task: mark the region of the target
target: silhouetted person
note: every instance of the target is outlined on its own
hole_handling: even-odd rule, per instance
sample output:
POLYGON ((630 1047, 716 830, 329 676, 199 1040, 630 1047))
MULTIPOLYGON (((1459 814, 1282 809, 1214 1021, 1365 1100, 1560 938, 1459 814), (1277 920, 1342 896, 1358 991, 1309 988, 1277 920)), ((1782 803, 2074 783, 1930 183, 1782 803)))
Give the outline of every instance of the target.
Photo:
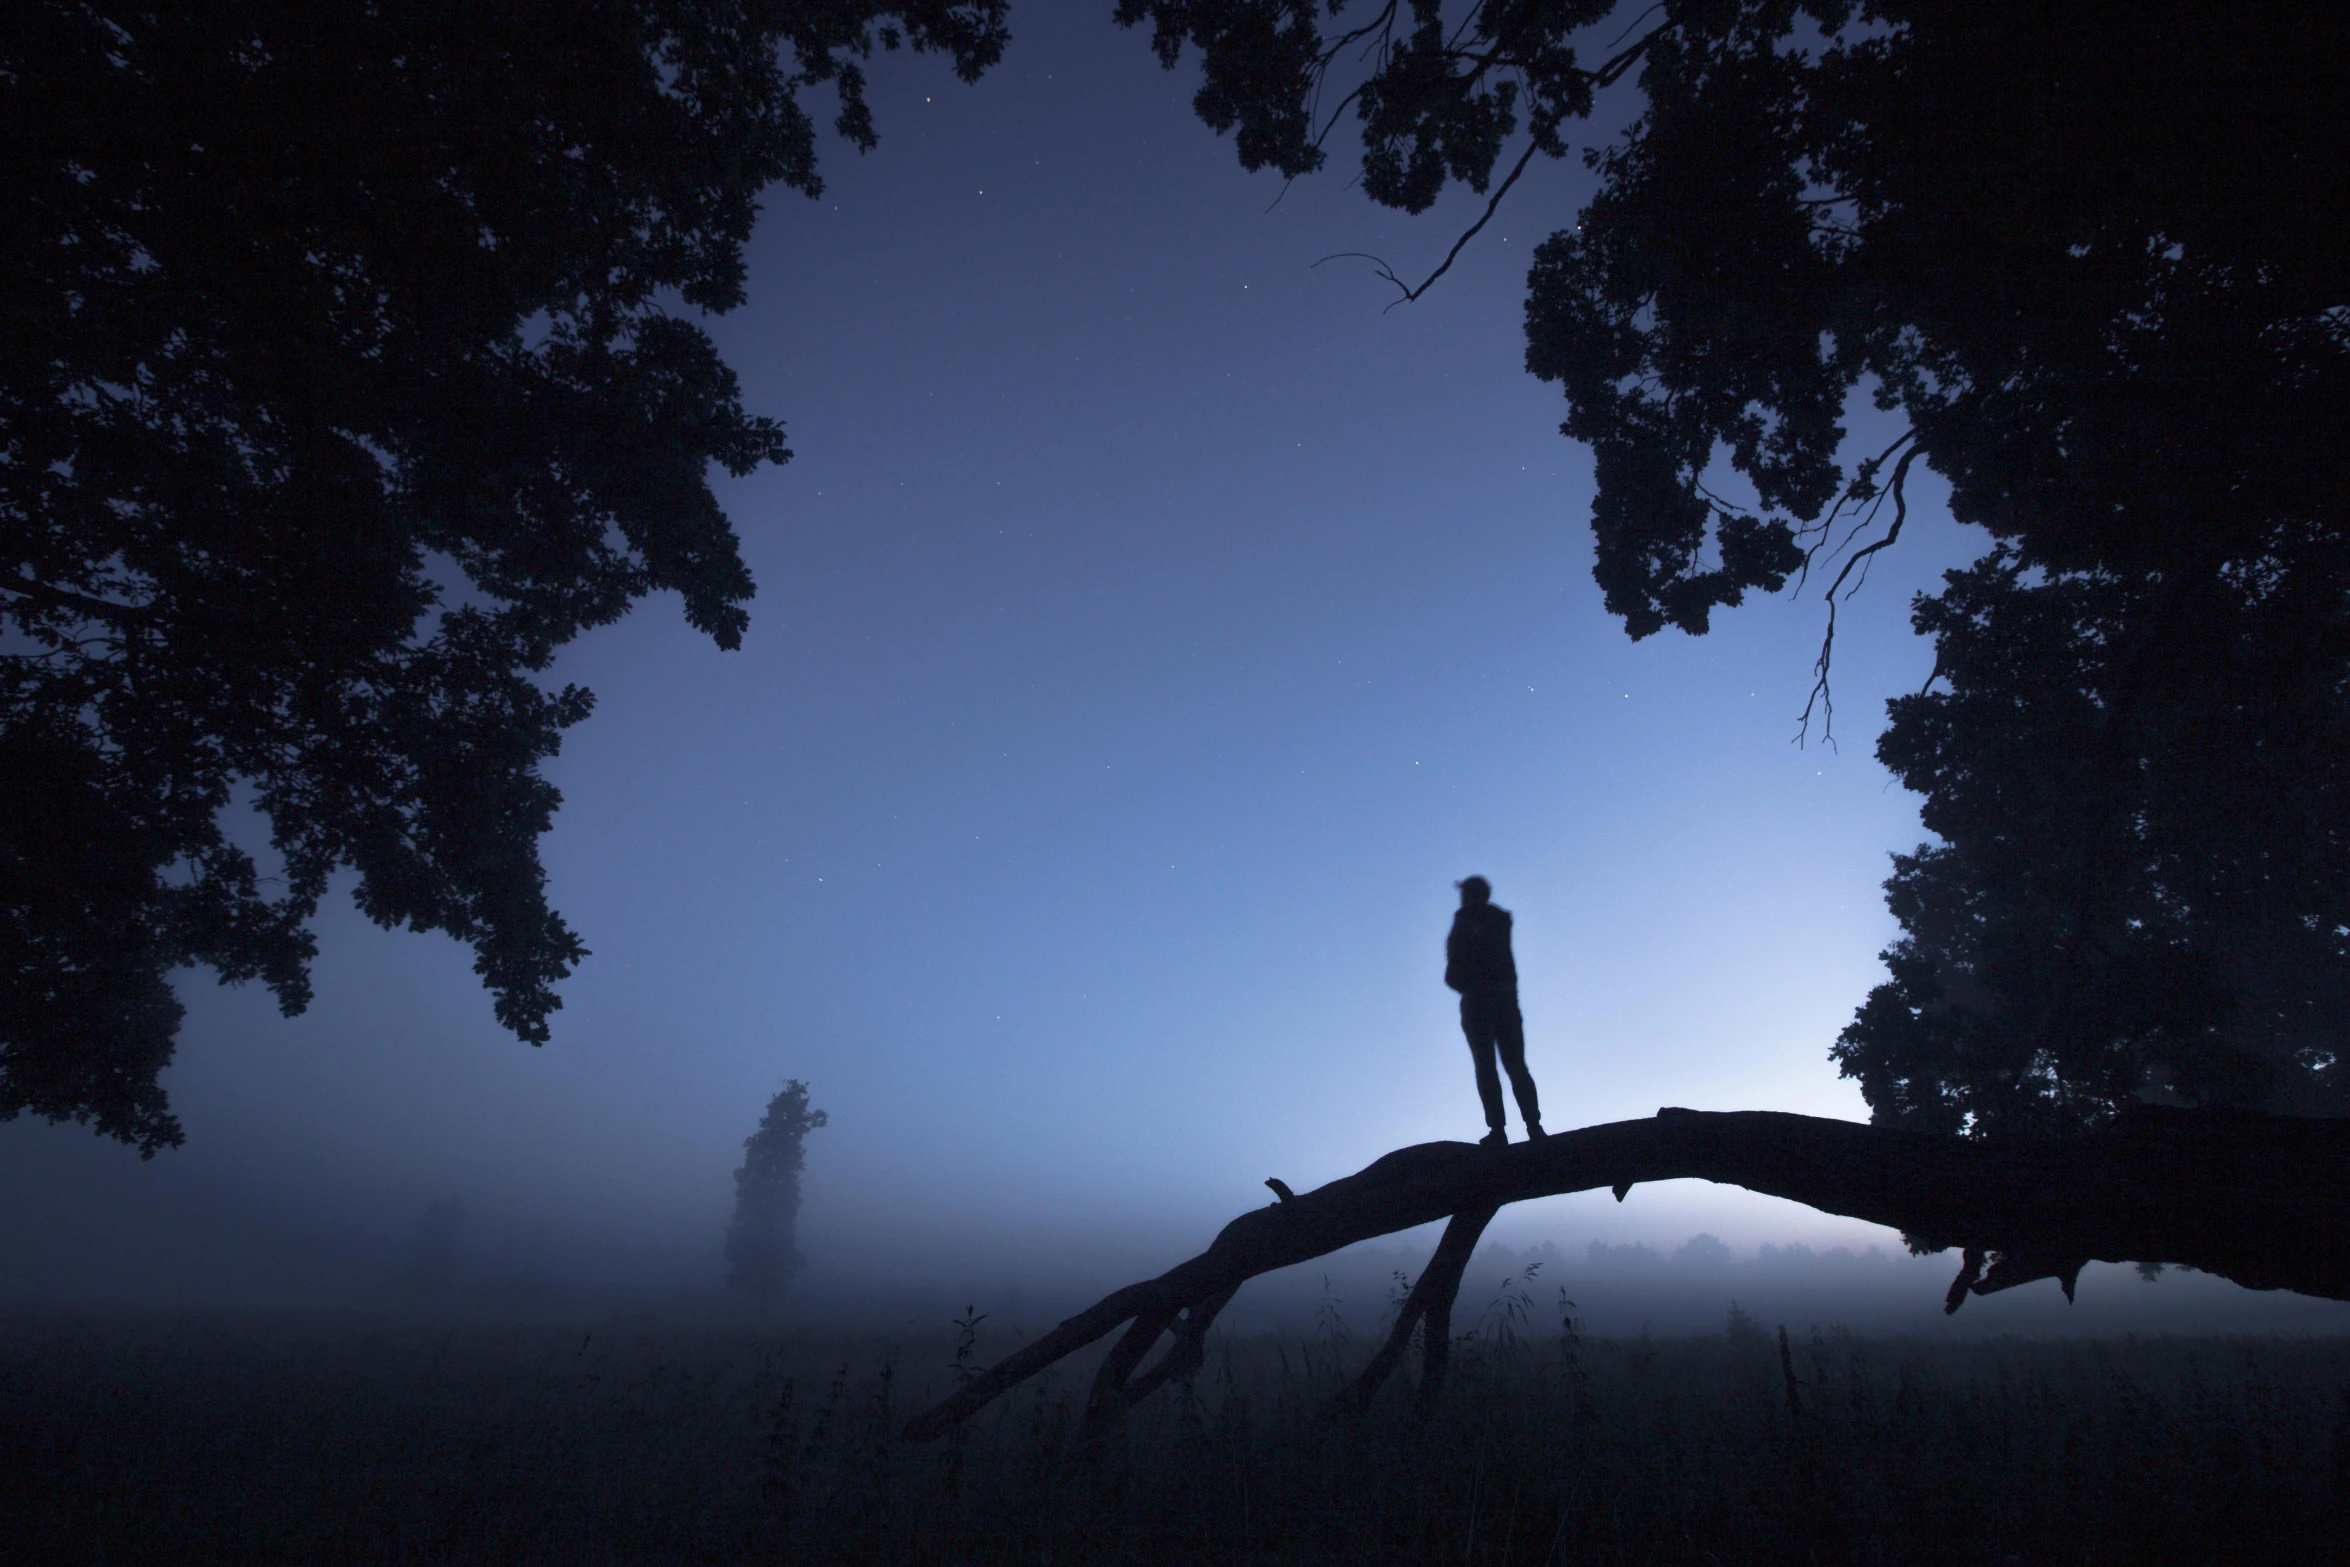
POLYGON ((1494 1147, 1506 1143, 1506 1118, 1495 1057, 1507 1073, 1530 1140, 1544 1136, 1535 1084, 1525 1064, 1523 1025, 1517 995, 1517 977, 1511 947, 1512 918, 1508 911, 1492 904, 1490 885, 1482 876, 1471 876, 1456 884, 1462 900, 1446 942, 1446 984, 1461 994, 1461 1023, 1472 1053, 1478 1089, 1490 1130, 1483 1142, 1494 1147))

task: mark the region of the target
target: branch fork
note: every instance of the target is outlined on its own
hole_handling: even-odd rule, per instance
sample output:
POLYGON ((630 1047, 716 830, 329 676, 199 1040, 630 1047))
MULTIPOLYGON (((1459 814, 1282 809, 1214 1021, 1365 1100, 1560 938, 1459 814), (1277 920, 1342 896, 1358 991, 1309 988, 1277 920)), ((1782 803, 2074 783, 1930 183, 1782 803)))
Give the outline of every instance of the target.
POLYGON ((1124 1326, 1094 1378, 1085 1425, 1095 1436, 1166 1382, 1199 1370, 1209 1327, 1247 1279, 1384 1235, 1447 1219, 1445 1231, 1379 1352, 1333 1404, 1335 1413, 1366 1408, 1419 1332, 1423 1359, 1418 1401, 1425 1410, 1443 1388, 1460 1277, 1486 1227, 1503 1205, 1532 1198, 1609 1187, 1621 1201, 1634 1184, 1692 1178, 1729 1184, 1901 1230, 1921 1251, 1962 1247, 1964 1262, 1945 1303, 1954 1312, 1965 1299, 2053 1276, 2070 1296, 2087 1261, 2180 1263, 2253 1287, 2350 1300, 2350 1122, 2147 1106, 2094 1133, 2028 1138, 1962 1138, 1775 1112, 1708 1113, 1668 1106, 1653 1118, 1591 1126, 1499 1149, 1446 1141, 1397 1149, 1358 1172, 1302 1194, 1269 1179, 1277 1200, 1229 1222, 1207 1250, 1159 1276, 1116 1291, 964 1384, 905 1425, 909 1441, 937 1438, 1019 1383, 1124 1326), (1145 1369, 1151 1351, 1171 1336, 1167 1352, 1145 1369))

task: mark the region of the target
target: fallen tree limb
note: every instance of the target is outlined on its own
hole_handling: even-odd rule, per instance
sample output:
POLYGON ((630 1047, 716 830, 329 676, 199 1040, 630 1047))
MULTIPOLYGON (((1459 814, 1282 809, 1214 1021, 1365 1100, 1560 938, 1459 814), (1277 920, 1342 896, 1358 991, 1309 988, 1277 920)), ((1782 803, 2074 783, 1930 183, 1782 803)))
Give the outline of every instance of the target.
POLYGON ((1447 1218, 1452 1221, 1384 1345, 1339 1405, 1366 1406, 1419 1327, 1423 1346, 1422 1402, 1440 1388, 1460 1275, 1492 1214, 1511 1201, 1610 1187, 1620 1201, 1636 1184, 1689 1177, 1729 1184, 1898 1229, 1921 1249, 1963 1248, 1965 1262, 1946 1304, 2053 1276, 2069 1296, 2087 1261, 2179 1263, 2253 1287, 2350 1300, 2350 1121, 2143 1108, 2096 1133, 2044 1138, 1962 1139, 1775 1112, 1708 1113, 1669 1108, 1650 1119, 1592 1126, 1498 1149, 1445 1141, 1396 1150, 1357 1173, 1300 1195, 1275 1182, 1277 1201, 1231 1221, 1206 1251, 1157 1277, 1119 1290, 978 1376, 905 1426, 910 1440, 934 1439, 1025 1379, 1131 1322, 1095 1377, 1087 1424, 1097 1431, 1165 1382, 1198 1369, 1209 1325, 1246 1279, 1386 1234, 1447 1218), (1149 1370, 1142 1363, 1170 1332, 1174 1342, 1149 1370))
POLYGON ((1408 1347, 1415 1329, 1422 1329, 1423 1362, 1420 1401, 1423 1410, 1432 1404, 1444 1378, 1450 1347, 1450 1311, 1477 1241, 1498 1209, 1488 1204, 1458 1213, 1448 1226, 1428 1264, 1407 1295, 1385 1344, 1354 1382, 1339 1397, 1335 1412, 1365 1409, 1408 1347))

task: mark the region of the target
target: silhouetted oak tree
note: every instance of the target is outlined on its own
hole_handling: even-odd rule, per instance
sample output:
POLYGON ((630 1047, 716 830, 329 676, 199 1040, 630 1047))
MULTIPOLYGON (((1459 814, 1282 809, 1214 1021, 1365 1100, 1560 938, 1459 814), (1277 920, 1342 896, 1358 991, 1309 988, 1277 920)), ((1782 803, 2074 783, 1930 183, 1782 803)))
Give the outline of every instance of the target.
POLYGON ((735 379, 693 317, 742 300, 745 244, 766 186, 821 191, 805 88, 829 88, 843 138, 872 146, 862 65, 876 47, 942 50, 972 79, 1004 46, 1006 0, 621 0, 608 3, 19 0, 0 19, 0 862, 0 1113, 76 1119, 151 1153, 182 1138, 158 1084, 182 1013, 165 976, 184 963, 267 983, 289 1013, 307 1004, 310 918, 333 870, 356 869, 358 905, 375 920, 466 940, 502 1023, 535 1044, 584 945, 546 901, 537 844, 558 801, 538 766, 591 707, 589 692, 539 681, 562 644, 663 589, 723 648, 738 644, 753 586, 707 477, 787 459, 780 426, 743 408, 735 379), (268 878, 221 824, 238 803, 263 817, 283 874, 268 878))
POLYGON ((1234 136, 1244 166, 1308 173, 1342 122, 1360 130, 1364 190, 1375 202, 1419 212, 1453 179, 1499 202, 1535 155, 1561 157, 1609 82, 1636 77, 1629 129, 1586 155, 1597 194, 1537 251, 1527 285, 1527 368, 1566 392, 1565 432, 1594 450, 1596 578, 1631 635, 1706 631, 1712 610, 1833 570, 1815 704, 1825 702, 1835 607, 1901 530, 1916 464, 1949 481, 1953 514, 1991 534, 1990 552, 1914 608, 1939 660, 1925 691, 1893 702, 1879 755, 1914 790, 1938 842, 1898 858, 1888 890, 1904 934, 1834 1055, 1881 1119, 1948 1131, 2097 1126, 2135 1094, 2325 1114, 2350 1112, 2350 559, 2341 471, 2350 449, 2350 226, 2326 220, 2350 208, 2350 11, 2302 5, 1735 0, 1484 0, 1121 0, 1120 20, 1151 23, 1162 60, 1201 51, 1200 117, 1234 136), (1844 412, 1863 393, 1903 425, 1882 450, 1848 453, 1844 412))
POLYGON ((804 1261, 796 1246, 796 1219, 801 1201, 800 1178, 805 1168, 805 1134, 828 1123, 827 1113, 809 1108, 807 1086, 795 1078, 772 1098, 757 1130, 745 1141, 745 1161, 735 1174, 737 1201, 725 1242, 728 1289, 748 1295, 763 1312, 798 1273, 804 1261))

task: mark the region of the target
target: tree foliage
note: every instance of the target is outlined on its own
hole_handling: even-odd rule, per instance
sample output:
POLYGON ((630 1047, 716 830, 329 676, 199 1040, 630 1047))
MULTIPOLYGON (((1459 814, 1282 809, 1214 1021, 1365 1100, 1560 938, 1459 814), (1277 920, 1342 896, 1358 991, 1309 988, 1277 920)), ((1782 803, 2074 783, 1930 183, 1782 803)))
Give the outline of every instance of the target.
POLYGON ((827 1112, 810 1108, 808 1086, 792 1079, 770 1101, 758 1129, 745 1141, 745 1161, 735 1174, 736 1204, 725 1242, 729 1289, 749 1296, 763 1312, 799 1272, 805 1261, 796 1245, 796 1220, 801 1201, 800 1179, 805 1167, 805 1136, 828 1123, 827 1112))
POLYGON ((182 1013, 166 975, 186 963, 268 984, 289 1013, 308 1002, 309 921, 334 870, 355 869, 358 905, 380 924, 446 932, 470 944, 501 1023, 536 1044, 584 945, 548 902, 536 846, 559 800, 538 767, 590 708, 590 693, 542 679, 560 646, 659 590, 680 594, 688 622, 728 649, 739 643, 753 586, 708 478, 787 459, 781 427, 743 407, 736 380, 693 317, 741 302, 746 242, 766 186, 821 191, 807 90, 829 89, 837 133, 861 149, 875 141, 862 70, 876 47, 944 51, 969 80, 1001 53, 1007 0, 606 0, 556 9, 512 3, 24 0, 0 29, 0 690, 0 1113, 77 1119, 150 1153, 181 1138, 158 1083, 182 1013), (275 876, 223 824, 243 804, 266 820, 275 876))
POLYGON ((1152 22, 1162 60, 1202 50, 1201 118, 1236 135, 1243 164, 1304 174, 1351 112, 1372 200, 1418 212, 1452 179, 1497 198, 1536 152, 1554 156, 1615 75, 1638 71, 1629 127, 1584 157, 1599 183, 1585 209, 1537 250, 1526 295, 1527 367, 1566 393, 1565 432, 1594 450, 1596 579, 1631 635, 1706 631, 1712 611, 1830 569, 1829 617, 1871 554, 1899 537, 1915 463, 1949 481, 1952 514, 1989 532, 1991 551, 1914 608, 1939 660, 1928 690, 1894 702, 1879 754, 1915 790, 1937 842, 1898 859, 1888 889, 1904 935, 1834 1054, 1880 1116, 1945 1130, 2098 1123, 2134 1093, 2167 1090, 2191 1102, 2350 1112, 2350 843, 2344 836, 2350 585, 2339 471, 2350 420, 2350 231, 2320 216, 2350 209, 2350 123, 2334 103, 2350 65, 2350 17, 2313 6, 1674 0, 1639 10, 1565 0, 1312 5, 1309 0, 1124 0, 1121 19, 1152 22), (1852 452, 1846 412, 1864 395, 1903 426, 1889 448, 1852 452))

